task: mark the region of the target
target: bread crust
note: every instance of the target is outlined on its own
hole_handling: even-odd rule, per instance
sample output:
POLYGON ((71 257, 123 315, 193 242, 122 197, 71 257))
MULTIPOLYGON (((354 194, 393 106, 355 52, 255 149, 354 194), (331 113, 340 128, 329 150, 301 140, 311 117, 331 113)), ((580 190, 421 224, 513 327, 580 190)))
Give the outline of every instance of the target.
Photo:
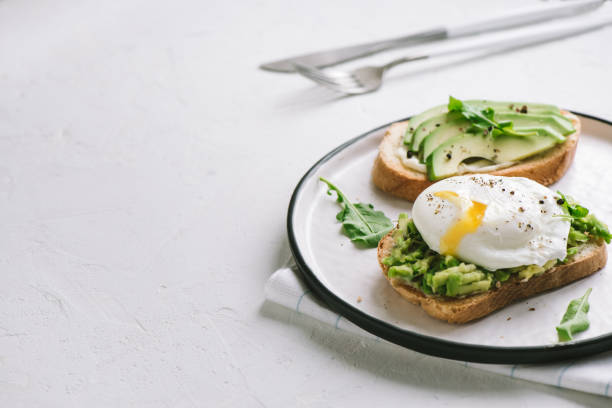
MULTIPOLYGON (((427 179, 426 175, 409 169, 404 166, 396 154, 396 150, 405 132, 408 122, 398 122, 390 125, 379 147, 379 152, 375 160, 372 175, 372 179, 375 185, 382 190, 396 196, 412 201, 425 189, 434 183, 427 179)), ((576 130, 573 134, 569 135, 564 143, 558 145, 547 151, 524 160, 514 166, 490 172, 488 174, 503 176, 524 177, 529 178, 544 185, 550 185, 559 180, 566 172, 573 161, 581 129, 581 124, 579 118, 570 112, 565 111, 560 112, 571 120, 576 130)))
POLYGON ((419 305, 432 317, 452 323, 465 323, 485 316, 518 300, 532 296, 538 293, 560 287, 594 273, 605 266, 607 259, 607 250, 604 241, 589 242, 581 248, 580 252, 575 255, 570 263, 557 266, 548 270, 542 274, 531 278, 526 282, 521 281, 516 277, 511 277, 499 287, 484 293, 460 298, 426 296, 423 292, 394 279, 388 277, 388 267, 382 263, 382 259, 389 255, 394 244, 392 231, 380 240, 378 247, 378 260, 384 275, 396 291, 403 297, 414 304, 419 305))

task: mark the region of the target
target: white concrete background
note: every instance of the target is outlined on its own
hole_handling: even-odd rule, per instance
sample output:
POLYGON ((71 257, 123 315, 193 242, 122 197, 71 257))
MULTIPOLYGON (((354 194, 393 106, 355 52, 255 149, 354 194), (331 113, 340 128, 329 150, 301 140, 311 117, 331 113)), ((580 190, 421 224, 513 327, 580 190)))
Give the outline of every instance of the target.
MULTIPOLYGON (((264 302, 263 286, 270 273, 288 257, 285 227, 286 208, 294 185, 316 159, 350 137, 446 100, 448 95, 545 101, 612 119, 610 83, 612 28, 550 45, 459 64, 423 64, 395 69, 382 91, 361 97, 339 98, 295 76, 258 71, 258 63, 295 53, 391 36, 441 23, 488 15, 496 10, 529 4, 525 1, 330 2, 280 1, 234 2, 186 1, 2 0, 0 10, 0 407, 74 407, 327 406, 484 405, 521 406, 538 404, 608 406, 611 400, 478 372, 382 343, 365 342, 264 302)), ((405 51, 372 57, 372 61, 384 61, 405 51)))

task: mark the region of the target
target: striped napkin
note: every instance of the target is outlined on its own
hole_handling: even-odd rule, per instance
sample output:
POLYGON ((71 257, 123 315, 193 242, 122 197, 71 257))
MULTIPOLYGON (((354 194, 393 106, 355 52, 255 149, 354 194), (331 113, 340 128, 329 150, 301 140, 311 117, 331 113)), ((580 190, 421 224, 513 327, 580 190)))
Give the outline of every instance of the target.
MULTIPOLYGON (((605 353, 573 361, 566 361, 559 363, 532 365, 504 365, 457 362, 467 367, 471 367, 512 377, 585 392, 607 396, 612 396, 611 384, 612 380, 612 352, 605 353)), ((267 300, 311 317, 328 324, 338 329, 343 330, 362 336, 382 340, 357 326, 340 315, 327 308, 325 304, 318 300, 302 280, 295 264, 292 259, 283 267, 275 272, 266 283, 265 292, 267 300)))

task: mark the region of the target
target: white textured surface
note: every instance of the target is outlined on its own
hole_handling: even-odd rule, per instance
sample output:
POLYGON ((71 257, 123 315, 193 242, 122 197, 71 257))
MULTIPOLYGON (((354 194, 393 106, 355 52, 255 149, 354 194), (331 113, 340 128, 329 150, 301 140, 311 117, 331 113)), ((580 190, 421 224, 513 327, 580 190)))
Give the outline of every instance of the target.
MULTIPOLYGON (((395 68, 381 92, 354 98, 338 98, 292 75, 269 74, 256 69, 260 62, 294 53, 389 36, 451 20, 462 20, 503 7, 517 7, 527 1, 403 2, 245 2, 157 1, 103 2, 91 0, 6 1, 0 3, 0 255, 0 407, 47 407, 336 406, 404 405, 409 402, 445 405, 508 405, 545 404, 606 406, 610 400, 472 371, 384 344, 371 343, 337 332, 306 318, 263 303, 263 282, 288 257, 284 218, 290 193, 304 171, 323 154, 350 137, 444 100, 449 96, 540 100, 610 118, 610 29, 542 47, 451 65, 440 61, 395 68)), ((379 62, 406 53, 401 51, 370 58, 379 62)), ((601 178, 586 181, 595 189, 601 178)))

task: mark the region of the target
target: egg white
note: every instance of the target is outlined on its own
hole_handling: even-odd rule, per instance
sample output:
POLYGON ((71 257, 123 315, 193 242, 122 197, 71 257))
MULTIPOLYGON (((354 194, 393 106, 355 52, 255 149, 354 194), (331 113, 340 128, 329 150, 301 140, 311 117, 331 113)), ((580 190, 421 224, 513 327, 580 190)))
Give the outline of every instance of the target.
POLYGON ((412 215, 415 225, 430 248, 440 252, 440 241, 450 227, 461 218, 463 211, 456 205, 433 194, 437 191, 453 191, 463 199, 480 202, 487 205, 482 222, 475 232, 467 234, 463 237, 454 254, 462 260, 492 270, 535 264, 541 266, 552 259, 565 259, 570 222, 559 216, 563 214, 561 207, 557 204, 554 192, 536 182, 526 178, 494 176, 483 174, 452 177, 437 182, 422 192, 417 198, 413 206, 412 215))

